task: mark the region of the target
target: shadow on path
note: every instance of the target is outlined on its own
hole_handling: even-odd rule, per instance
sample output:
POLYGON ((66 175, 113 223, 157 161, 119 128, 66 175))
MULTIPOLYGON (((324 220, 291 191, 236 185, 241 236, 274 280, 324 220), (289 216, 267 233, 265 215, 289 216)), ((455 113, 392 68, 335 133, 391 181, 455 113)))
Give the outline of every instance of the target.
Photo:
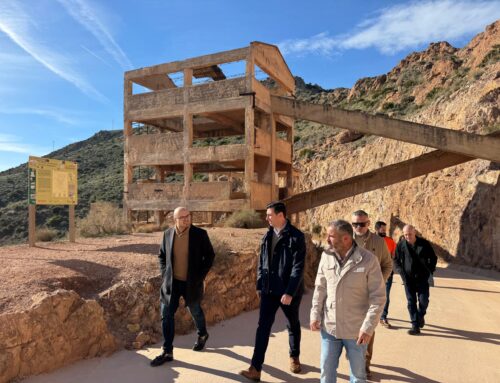
POLYGON ((399 367, 389 366, 376 364, 372 364, 372 367, 388 370, 400 374, 400 375, 389 374, 385 373, 381 373, 377 371, 372 371, 372 377, 368 380, 372 382, 391 381, 403 382, 416 383, 442 383, 437 381, 423 376, 415 373, 407 369, 399 367))
MULTIPOLYGON (((447 327, 429 324, 426 324, 419 336, 429 336, 446 338, 453 339, 465 340, 474 341, 482 343, 489 343, 495 345, 500 345, 500 334, 495 333, 479 332, 456 329, 447 327)), ((405 320, 392 319, 393 322, 402 322, 410 324, 410 322, 405 320)), ((410 328, 410 325, 407 327, 410 328)))

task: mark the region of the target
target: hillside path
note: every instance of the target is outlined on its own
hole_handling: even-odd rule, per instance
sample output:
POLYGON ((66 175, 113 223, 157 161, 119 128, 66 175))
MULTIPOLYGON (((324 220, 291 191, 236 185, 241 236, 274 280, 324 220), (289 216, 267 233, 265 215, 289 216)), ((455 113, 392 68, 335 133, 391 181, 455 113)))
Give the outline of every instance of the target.
MULTIPOLYGON (((500 281, 456 270, 440 268, 437 273, 436 287, 432 288, 427 323, 420 336, 413 337, 406 334, 409 324, 403 287, 399 276, 395 276, 391 297, 390 317, 393 329, 377 327, 373 363, 373 382, 429 383, 500 382, 500 368, 498 356, 500 341, 500 281)), ((258 315, 258 311, 252 311, 209 328, 210 336, 206 351, 198 353, 190 350, 196 334, 175 337, 175 361, 156 368, 149 367, 149 362, 160 350, 160 345, 138 351, 120 351, 107 358, 98 358, 79 362, 52 373, 25 379, 26 383, 61 383, 65 382, 94 383, 114 382, 129 383, 135 382, 146 383, 211 383, 246 382, 236 373, 249 365, 258 315)), ((288 371, 287 335, 283 313, 278 313, 267 354, 262 378, 262 382, 297 382, 308 383, 319 382, 319 361, 320 347, 319 334, 307 330, 311 294, 304 296, 301 312, 303 335, 301 360, 304 366, 304 372, 297 376, 288 371)), ((339 383, 348 381, 348 363, 342 354, 339 372, 339 383)))

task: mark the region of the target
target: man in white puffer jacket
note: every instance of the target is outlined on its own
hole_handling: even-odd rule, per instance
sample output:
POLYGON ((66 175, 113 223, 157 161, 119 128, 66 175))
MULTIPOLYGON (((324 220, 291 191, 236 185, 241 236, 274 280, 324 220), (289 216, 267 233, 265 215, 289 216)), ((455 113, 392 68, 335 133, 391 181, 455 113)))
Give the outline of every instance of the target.
POLYGON ((351 224, 342 220, 332 221, 327 230, 327 241, 330 247, 323 252, 317 273, 310 317, 310 328, 314 331, 321 330, 321 383, 334 383, 337 379, 337 371, 339 360, 343 347, 346 348, 351 370, 350 383, 357 383, 366 382, 365 359, 366 349, 375 328, 378 323, 386 300, 384 280, 378 260, 372 253, 356 245, 353 239, 353 230, 351 224))

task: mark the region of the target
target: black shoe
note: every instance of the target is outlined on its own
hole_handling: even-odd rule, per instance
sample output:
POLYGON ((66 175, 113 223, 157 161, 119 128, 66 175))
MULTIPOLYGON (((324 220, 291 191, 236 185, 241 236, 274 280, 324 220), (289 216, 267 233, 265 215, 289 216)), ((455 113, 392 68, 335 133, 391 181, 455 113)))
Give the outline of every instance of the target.
POLYGON ((419 324, 418 322, 419 328, 423 328, 425 325, 425 321, 424 317, 420 317, 419 320, 419 324))
POLYGON ((416 335, 420 334, 420 330, 419 327, 413 326, 415 327, 412 327, 409 331, 408 329, 408 334, 411 335, 416 335))
POLYGON ((198 336, 198 338, 196 342, 193 347, 193 350, 196 351, 200 351, 204 349, 207 339, 208 341, 209 335, 208 333, 202 336, 198 336))
POLYGON ((366 378, 371 378, 372 374, 372 373, 369 366, 367 365, 366 364, 365 370, 366 374, 366 378))
POLYGON ((167 362, 173 361, 173 354, 172 352, 168 353, 165 351, 163 351, 162 354, 159 355, 150 362, 150 365, 153 367, 159 366, 167 362))

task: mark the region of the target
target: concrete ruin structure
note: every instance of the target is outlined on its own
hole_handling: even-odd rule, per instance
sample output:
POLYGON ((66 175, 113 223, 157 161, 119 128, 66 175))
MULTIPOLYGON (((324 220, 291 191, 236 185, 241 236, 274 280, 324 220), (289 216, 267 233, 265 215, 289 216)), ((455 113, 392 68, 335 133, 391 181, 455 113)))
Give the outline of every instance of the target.
POLYGON ((160 223, 164 214, 183 204, 195 212, 208 212, 209 221, 212 212, 230 212, 245 209, 263 210, 269 201, 280 199, 286 201, 289 214, 294 214, 348 197, 367 192, 478 158, 500 163, 500 138, 498 133, 482 135, 394 119, 384 116, 340 109, 327 105, 318 105, 294 99, 295 81, 277 47, 254 41, 248 47, 125 72, 124 107, 124 167, 124 206, 129 216, 132 211, 154 211, 160 223), (294 193, 294 175, 292 166, 293 146, 293 126, 295 120, 305 120, 361 133, 374 135, 438 149, 429 153, 311 190, 294 193), (225 65, 236 62, 243 63, 242 72, 228 79, 221 68, 225 65), (267 75, 266 86, 255 77, 257 70, 267 75), (144 178, 136 170, 146 166, 150 170, 144 178), (165 182, 173 173, 181 182, 165 182), (148 128, 133 129, 133 124, 140 124, 148 128), (175 83, 175 78, 183 80, 181 86, 175 83), (206 79, 201 83, 194 82, 199 79, 206 79))
POLYGON ((293 193, 292 157, 293 153, 293 118, 274 113, 271 109, 271 95, 294 96, 295 81, 278 48, 261 42, 252 42, 248 47, 127 71, 124 77, 124 207, 129 215, 134 211, 154 211, 159 223, 167 213, 180 205, 186 206, 193 212, 231 212, 244 209, 263 210, 269 201, 290 197, 293 193), (227 78, 223 70, 225 64, 240 63, 243 72, 227 78), (266 86, 256 78, 257 71, 268 77, 266 86), (143 129, 132 129, 140 125, 143 129))

